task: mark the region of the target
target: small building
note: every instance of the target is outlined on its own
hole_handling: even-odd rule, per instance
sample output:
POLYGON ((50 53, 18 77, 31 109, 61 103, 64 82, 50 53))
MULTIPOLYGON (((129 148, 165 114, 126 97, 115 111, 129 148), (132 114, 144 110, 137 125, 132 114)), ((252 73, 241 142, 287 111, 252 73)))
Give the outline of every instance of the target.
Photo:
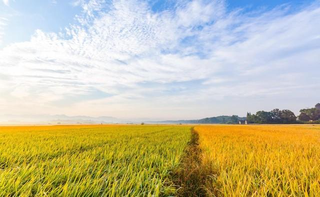
POLYGON ((239 124, 242 125, 247 125, 248 124, 247 120, 239 120, 239 124))

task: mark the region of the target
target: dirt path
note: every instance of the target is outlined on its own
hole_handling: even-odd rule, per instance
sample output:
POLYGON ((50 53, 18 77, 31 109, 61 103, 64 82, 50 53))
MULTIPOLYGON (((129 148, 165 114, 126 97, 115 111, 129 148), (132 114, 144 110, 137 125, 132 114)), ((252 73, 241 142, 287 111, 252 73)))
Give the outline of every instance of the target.
POLYGON ((198 197, 207 196, 204 186, 211 172, 206 167, 202 166, 201 155, 201 150, 199 147, 199 134, 192 127, 191 132, 191 140, 185 150, 184 156, 181 161, 181 164, 174 175, 174 181, 178 188, 178 192, 177 196, 181 196, 198 197))

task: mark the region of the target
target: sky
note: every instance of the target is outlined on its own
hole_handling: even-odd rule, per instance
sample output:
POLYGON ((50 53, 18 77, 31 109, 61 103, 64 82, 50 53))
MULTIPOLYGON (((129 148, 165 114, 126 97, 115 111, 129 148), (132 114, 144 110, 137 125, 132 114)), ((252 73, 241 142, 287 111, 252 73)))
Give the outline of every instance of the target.
POLYGON ((0 7, 0 114, 12 114, 22 116, 45 114, 49 115, 62 114, 70 116, 109 116, 124 119, 152 119, 157 120, 180 119, 191 119, 234 114, 245 116, 247 112, 255 112, 260 110, 289 109, 297 114, 300 109, 311 107, 320 102, 320 0, 273 0, 267 1, 257 0, 105 0, 1 0, 0 7))

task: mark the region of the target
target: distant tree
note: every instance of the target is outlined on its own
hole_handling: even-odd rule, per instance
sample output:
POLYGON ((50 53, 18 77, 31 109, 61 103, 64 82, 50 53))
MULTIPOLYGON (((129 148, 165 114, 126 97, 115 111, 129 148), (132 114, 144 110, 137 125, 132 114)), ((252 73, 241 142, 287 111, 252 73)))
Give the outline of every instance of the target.
POLYGON ((319 103, 315 105, 315 108, 320 111, 320 103, 319 103))
POLYGON ((302 121, 308 121, 312 120, 313 121, 320 120, 320 110, 319 110, 316 108, 320 106, 317 104, 315 108, 305 109, 301 109, 300 112, 299 119, 302 121))
POLYGON ((188 121, 189 123, 193 123, 208 124, 237 124, 240 119, 244 119, 243 120, 246 118, 240 118, 239 116, 235 115, 231 116, 221 116, 205 118, 197 120, 192 121, 188 121))
POLYGON ((210 123, 210 119, 208 118, 206 118, 202 120, 202 123, 206 123, 206 124, 210 123))
POLYGON ((270 112, 262 111, 258 111, 256 114, 256 115, 259 119, 260 121, 258 123, 266 124, 268 123, 272 123, 272 113, 270 112))
POLYGON ((275 109, 271 111, 272 121, 272 123, 282 123, 282 116, 281 118, 282 114, 282 111, 278 109, 275 109))
POLYGON ((248 123, 254 123, 253 119, 253 115, 252 114, 248 112, 246 118, 248 123))
POLYGON ((316 120, 320 120, 320 103, 319 103, 315 105, 316 110, 315 114, 316 112, 316 120))
POLYGON ((300 121, 310 121, 311 119, 305 112, 301 112, 302 110, 300 111, 300 115, 298 117, 300 121))
POLYGON ((310 116, 313 121, 315 121, 319 119, 320 112, 315 108, 311 108, 310 111, 310 116))
POLYGON ((304 114, 309 117, 308 120, 304 120, 300 119, 300 117, 299 115, 299 119, 303 121, 307 121, 310 120, 315 121, 320 119, 320 111, 315 108, 312 108, 308 109, 304 109, 300 110, 300 114, 301 112, 300 116, 301 115, 304 114))
POLYGON ((260 123, 261 121, 257 115, 249 113, 247 113, 247 122, 250 123, 260 123))
POLYGON ((233 115, 232 117, 231 115, 230 122, 232 124, 237 124, 239 121, 239 117, 235 115, 233 115))
MULTIPOLYGON (((269 112, 265 111, 259 111, 255 114, 247 113, 247 119, 248 123, 269 124, 288 124, 297 123, 297 118, 295 114, 291 111, 289 110, 285 110, 275 109, 269 112)), ((315 108, 306 109, 302 109, 300 110, 300 114, 298 117, 300 121, 311 121, 311 120, 316 123, 319 122, 320 124, 320 103, 318 103, 315 107, 315 108)))
POLYGON ((297 118, 293 112, 289 110, 282 110, 281 113, 280 117, 281 119, 281 123, 295 123, 297 118))

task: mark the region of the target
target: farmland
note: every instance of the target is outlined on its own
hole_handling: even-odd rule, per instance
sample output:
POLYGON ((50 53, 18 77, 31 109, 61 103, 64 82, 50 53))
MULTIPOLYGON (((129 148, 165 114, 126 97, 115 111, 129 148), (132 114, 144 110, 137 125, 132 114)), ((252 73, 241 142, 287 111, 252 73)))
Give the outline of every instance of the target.
POLYGON ((78 125, 76 126, 56 126, 0 127, 0 196, 200 196, 320 196, 320 126, 308 125, 184 125, 78 125))
POLYGON ((297 126, 279 125, 275 126, 269 125, 264 126, 256 125, 250 126, 198 126, 194 129, 199 133, 200 139, 200 147, 203 151, 202 156, 202 168, 210 166, 213 173, 209 175, 205 186, 208 195, 229 196, 320 196, 320 126, 297 126))
POLYGON ((175 193, 175 188, 169 178, 170 172, 178 166, 180 158, 190 138, 190 127, 182 126, 104 126, 58 126, 36 127, 0 127, 0 196, 123 196, 127 195, 134 196, 148 196, 171 195, 175 193))

